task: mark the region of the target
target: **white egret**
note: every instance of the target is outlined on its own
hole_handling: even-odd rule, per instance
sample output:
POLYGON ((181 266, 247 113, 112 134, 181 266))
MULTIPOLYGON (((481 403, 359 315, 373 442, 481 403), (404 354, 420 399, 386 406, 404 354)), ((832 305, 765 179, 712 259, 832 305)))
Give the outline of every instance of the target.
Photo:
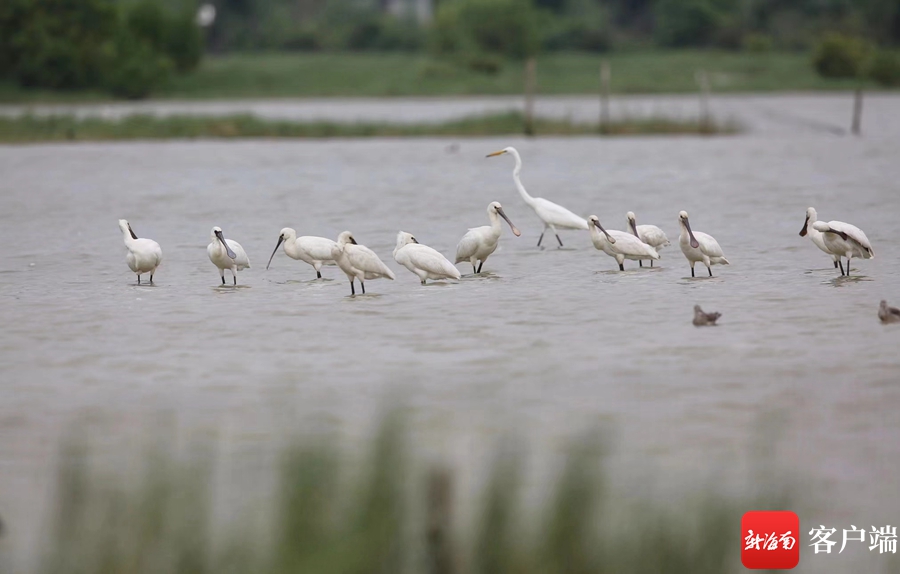
POLYGON ((317 274, 317 279, 322 278, 320 270, 323 265, 335 265, 332 256, 332 251, 336 246, 335 242, 326 238, 315 236, 303 236, 297 237, 295 229, 290 228, 283 228, 280 233, 279 239, 267 265, 267 270, 279 246, 283 243, 283 249, 286 255, 293 259, 302 261, 314 267, 317 274))
POLYGON ((900 309, 889 306, 885 300, 881 300, 879 305, 878 316, 883 324, 900 322, 900 309))
POLYGON ((440 253, 433 248, 420 244, 412 234, 400 230, 397 237, 397 243, 393 253, 394 260, 419 277, 422 285, 426 285, 426 279, 436 280, 441 279, 460 279, 460 272, 453 264, 440 253))
POLYGON ((718 318, 721 317, 721 313, 715 312, 708 313, 703 311, 699 305, 694 305, 694 317, 692 323, 696 326, 715 326, 718 318))
MULTIPOLYGON (((626 215, 628 226, 632 233, 644 243, 651 246, 658 251, 671 244, 664 232, 657 226, 648 224, 636 225, 636 218, 634 213, 629 210, 626 215)), ((651 258, 649 266, 653 267, 653 261, 651 258)), ((642 261, 639 259, 639 266, 642 266, 642 261)))
POLYGON ((373 251, 366 247, 357 243, 350 231, 344 231, 339 235, 335 246, 332 250, 332 258, 338 266, 347 276, 351 284, 351 295, 355 295, 354 279, 358 279, 362 289, 362 294, 365 294, 364 280, 383 278, 394 279, 394 274, 379 258, 373 251))
POLYGON ((617 261, 620 271, 624 271, 624 260, 659 259, 659 255, 654 248, 644 243, 632 234, 616 230, 605 230, 601 225, 596 215, 591 215, 588 220, 590 224, 589 232, 595 248, 602 251, 617 261))
POLYGON ((850 261, 853 256, 863 259, 874 259, 874 252, 870 243, 864 232, 852 224, 838 221, 831 221, 827 222, 817 221, 812 225, 813 229, 822 233, 822 239, 829 252, 838 257, 838 264, 842 275, 850 276, 850 261), (847 257, 846 274, 839 257, 847 257))
POLYGON ((118 223, 123 234, 125 246, 127 250, 126 261, 129 267, 137 276, 137 283, 141 282, 141 274, 150 273, 150 283, 152 284, 154 274, 162 259, 162 254, 160 246, 156 241, 145 238, 138 238, 132 229, 128 221, 121 218, 118 223))
POLYGON ((814 228, 814 225, 817 221, 817 211, 812 207, 807 208, 806 220, 799 234, 802 237, 808 235, 814 244, 821 250, 833 258, 834 268, 838 268, 839 264, 840 256, 831 252, 825 244, 823 233, 814 228))
POLYGON ((211 243, 208 245, 207 250, 210 261, 219 269, 223 286, 225 283, 225 269, 232 271, 234 285, 236 285, 236 272, 250 267, 250 263, 247 254, 239 243, 230 239, 225 239, 221 228, 217 226, 212 228, 211 233, 211 243))
POLYGON ((519 175, 522 165, 520 155, 514 147, 507 147, 501 150, 487 155, 487 158, 509 153, 515 158, 515 167, 513 171, 513 179, 520 194, 527 205, 531 207, 544 224, 544 228, 542 232, 537 245, 540 246, 545 232, 548 228, 555 234, 561 248, 563 244, 557 232, 557 228, 564 229, 573 229, 588 230, 588 224, 586 220, 561 206, 542 198, 535 198, 529 195, 520 180, 519 175))
POLYGON ((695 277, 693 265, 697 262, 702 262, 707 266, 710 278, 712 276, 711 265, 720 264, 728 265, 729 263, 717 241, 711 236, 702 232, 693 232, 690 226, 687 212, 681 211, 679 215, 679 222, 681 226, 679 241, 682 252, 690 263, 692 276, 695 277))
POLYGON ((490 203, 486 211, 491 225, 474 228, 470 228, 460 241, 457 247, 455 262, 469 261, 472 265, 474 274, 480 273, 484 262, 496 249, 502 232, 500 220, 501 216, 508 224, 516 237, 522 235, 517 227, 507 217, 500 203, 495 201, 490 203))

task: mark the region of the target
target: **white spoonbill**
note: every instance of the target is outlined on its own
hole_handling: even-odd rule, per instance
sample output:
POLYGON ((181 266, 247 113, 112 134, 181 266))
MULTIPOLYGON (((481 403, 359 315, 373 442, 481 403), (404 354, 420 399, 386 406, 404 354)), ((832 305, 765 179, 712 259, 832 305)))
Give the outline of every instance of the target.
POLYGON ((589 230, 592 242, 597 249, 616 259, 620 271, 624 271, 624 260, 659 259, 659 255, 654 248, 644 243, 632 234, 616 230, 605 230, 600 224, 596 215, 591 215, 588 220, 590 224, 589 230))
POLYGON ((393 253, 394 260, 419 277, 422 285, 426 285, 426 279, 436 280, 441 279, 460 279, 460 272, 449 260, 433 248, 420 244, 412 234, 400 230, 397 237, 397 243, 393 253))
POLYGON ((236 272, 250 267, 249 258, 240 244, 233 240, 224 238, 222 229, 217 226, 212 228, 211 233, 211 242, 208 246, 207 250, 209 258, 214 265, 219 269, 223 286, 225 283, 225 269, 232 271, 234 285, 236 285, 236 272))
POLYGON ((536 246, 540 246, 545 232, 548 228, 555 234, 561 248, 563 244, 557 232, 557 228, 564 229, 573 229, 588 230, 588 224, 586 220, 561 206, 542 198, 535 198, 529 195, 520 180, 519 175, 522 165, 520 155, 514 147, 507 147, 501 150, 487 155, 487 158, 509 153, 515 158, 515 167, 513 171, 513 179, 520 194, 527 205, 531 207, 544 224, 544 228, 536 246))
POLYGON ((130 269, 137 274, 137 283, 141 283, 141 274, 150 273, 150 281, 152 285, 154 272, 161 263, 162 255, 161 248, 156 241, 145 238, 138 238, 132 229, 128 221, 120 218, 119 225, 124 237, 124 242, 127 250, 126 261, 130 269))
POLYGON ((850 261, 853 256, 863 259, 871 259, 875 257, 871 244, 863 231, 851 224, 838 221, 816 221, 812 226, 814 230, 821 232, 824 243, 829 252, 838 257, 838 264, 842 275, 850 276, 850 261), (847 257, 846 273, 839 257, 847 257))
POLYGON ((692 276, 695 277, 693 265, 697 262, 702 262, 707 266, 710 278, 712 276, 711 265, 720 264, 728 265, 729 263, 717 241, 711 236, 702 232, 693 232, 690 226, 687 212, 681 211, 679 215, 679 222, 681 226, 679 241, 682 252, 690 263, 692 276))
POLYGON ((336 246, 335 242, 326 238, 315 236, 303 236, 297 237, 295 229, 290 228, 283 228, 280 233, 279 239, 267 265, 267 270, 279 246, 283 243, 283 249, 286 255, 296 260, 300 260, 314 267, 318 279, 322 278, 320 270, 323 265, 334 265, 335 263, 332 258, 332 251, 336 246))
POLYGON ((833 258, 834 268, 838 268, 839 264, 840 256, 831 252, 825 244, 823 233, 814 228, 814 225, 817 221, 817 211, 812 207, 807 208, 806 220, 799 234, 802 237, 808 235, 814 244, 821 250, 833 258))
POLYGON ((490 225, 473 228, 470 228, 460 241, 457 247, 455 262, 469 261, 472 265, 474 274, 480 273, 484 262, 496 249, 502 232, 502 227, 500 221, 501 216, 508 223, 514 235, 518 237, 521 233, 506 215, 500 203, 495 201, 490 203, 487 209, 490 225), (476 261, 478 265, 476 270, 476 261))
POLYGON ((379 258, 373 251, 366 247, 357 243, 350 231, 344 231, 339 235, 335 246, 332 250, 332 258, 338 266, 347 276, 351 284, 351 295, 355 295, 354 279, 358 279, 362 289, 362 294, 365 294, 364 280, 383 278, 394 279, 394 274, 379 258))
MULTIPOLYGON (((657 226, 646 224, 640 225, 636 225, 636 218, 634 213, 629 210, 626 215, 628 226, 635 236, 639 238, 644 243, 651 246, 658 251, 671 244, 664 232, 657 226)), ((653 261, 651 258, 649 266, 653 267, 653 261)), ((639 266, 642 266, 642 261, 639 259, 639 266)))

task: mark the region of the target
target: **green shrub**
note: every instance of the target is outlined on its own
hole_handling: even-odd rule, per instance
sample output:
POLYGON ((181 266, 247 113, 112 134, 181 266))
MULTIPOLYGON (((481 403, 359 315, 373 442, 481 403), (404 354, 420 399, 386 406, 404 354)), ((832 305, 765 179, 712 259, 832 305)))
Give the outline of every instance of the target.
POLYGON ((659 43, 665 46, 680 47, 709 45, 716 34, 719 21, 719 15, 709 0, 659 0, 654 11, 657 23, 656 28, 656 33, 659 43))
POLYGON ((432 28, 432 49, 441 54, 464 52, 473 52, 502 55, 514 58, 523 58, 536 54, 540 46, 540 39, 537 14, 530 0, 448 0, 439 6, 432 28))
POLYGON ((867 74, 881 86, 892 87, 900 86, 900 57, 895 53, 884 51, 880 51, 873 59, 867 74))
POLYGON ((176 14, 165 10, 156 0, 141 0, 130 8, 126 17, 127 28, 133 35, 147 43, 152 49, 167 56, 172 62, 176 70, 183 73, 195 69, 199 63, 202 56, 203 39, 200 29, 196 24, 192 13, 187 11, 176 14))
POLYGON ((166 56, 160 53, 147 41, 123 31, 117 37, 115 44, 115 51, 105 79, 105 87, 115 96, 131 99, 143 98, 149 95, 154 87, 158 86, 166 80, 173 66, 171 60, 166 56))
POLYGON ((743 49, 750 52, 760 53, 772 51, 774 43, 770 36, 763 34, 750 33, 745 35, 742 42, 743 49))
POLYGON ((550 19, 548 14, 548 18, 542 18, 542 22, 549 22, 550 26, 546 26, 542 44, 547 51, 563 50, 575 50, 591 52, 606 52, 612 48, 612 37, 606 19, 599 15, 550 19))
POLYGON ((861 75, 865 63, 870 54, 871 48, 864 40, 836 33, 832 33, 825 36, 816 48, 813 58, 814 67, 821 76, 829 78, 853 78, 861 75))
POLYGON ((498 57, 487 54, 470 54, 466 60, 466 64, 469 69, 476 72, 491 75, 496 75, 502 68, 502 61, 498 57))

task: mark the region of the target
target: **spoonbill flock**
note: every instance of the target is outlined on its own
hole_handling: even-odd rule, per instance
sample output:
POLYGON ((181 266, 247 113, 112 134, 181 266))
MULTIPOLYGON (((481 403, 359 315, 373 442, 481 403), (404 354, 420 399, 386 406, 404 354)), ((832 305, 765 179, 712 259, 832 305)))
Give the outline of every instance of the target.
MULTIPOLYGON (((529 195, 520 179, 522 160, 516 148, 507 147, 486 156, 491 157, 508 154, 514 158, 513 181, 524 203, 532 209, 544 225, 537 243, 539 248, 548 229, 554 234, 560 247, 564 246, 557 230, 587 230, 593 246, 615 260, 620 271, 625 271, 624 260, 637 261, 642 268, 645 260, 652 264, 660 259, 659 250, 671 244, 664 231, 655 225, 637 225, 636 213, 629 211, 626 215, 627 231, 605 229, 596 214, 585 219, 556 203, 529 195)), ((467 263, 472 266, 473 275, 481 274, 484 263, 497 249, 503 231, 502 218, 516 237, 522 236, 499 202, 493 201, 487 205, 488 225, 468 229, 457 245, 454 263, 436 250, 420 243, 411 233, 401 231, 397 234, 393 260, 415 275, 423 286, 429 280, 459 280, 462 274, 454 264, 467 263)), ((280 246, 288 257, 309 264, 316 272, 316 279, 321 279, 323 266, 337 266, 349 279, 352 295, 356 294, 355 282, 359 281, 361 292, 365 294, 365 281, 383 278, 395 280, 394 272, 371 249, 358 243, 350 231, 341 232, 336 241, 318 236, 297 236, 295 229, 286 227, 280 231, 276 245, 267 264, 267 270, 280 246)), ((819 249, 829 255, 842 276, 850 276, 850 259, 873 259, 874 251, 864 232, 854 225, 839 221, 818 221, 816 209, 809 206, 800 236, 808 236, 819 249)), ((704 263, 711 278, 713 265, 729 265, 722 248, 712 235, 693 230, 687 212, 681 210, 677 220, 680 227, 679 246, 691 269, 691 277, 695 277, 695 263, 704 263)), ((138 237, 127 220, 120 218, 119 223, 127 253, 126 262, 141 285, 141 275, 148 274, 152 285, 154 275, 162 260, 162 250, 156 241, 138 237)), ((225 270, 231 270, 233 285, 237 286, 237 272, 251 267, 249 258, 239 242, 225 237, 222 228, 212 227, 207 253, 210 260, 219 271, 222 285, 226 285, 225 270)), ((900 321, 900 311, 882 302, 878 315, 883 322, 900 321)), ((714 324, 719 313, 705 313, 695 307, 695 324, 714 324)))

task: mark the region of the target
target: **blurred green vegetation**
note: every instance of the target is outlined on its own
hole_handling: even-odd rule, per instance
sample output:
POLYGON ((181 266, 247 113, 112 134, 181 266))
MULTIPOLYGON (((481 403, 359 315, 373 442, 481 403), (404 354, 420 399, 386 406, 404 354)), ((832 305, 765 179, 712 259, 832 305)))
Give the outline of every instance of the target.
MULTIPOLYGON (((475 469, 487 479, 472 500, 475 509, 457 492, 458 477, 432 456, 415 455, 409 448, 411 434, 397 418, 388 417, 362 455, 350 456, 334 443, 296 440, 281 450, 274 491, 214 491, 213 457, 195 452, 186 460, 162 450, 152 452, 137 479, 103 474, 90 464, 89 449, 70 443, 60 458, 56 492, 38 571, 50 574, 204 574, 374 573, 515 574, 725 574, 739 571, 740 514, 748 508, 790 508, 788 496, 742 498, 724 495, 707 484, 676 499, 653 496, 648 488, 623 492, 612 487, 605 473, 604 442, 592 434, 560 448, 560 461, 537 502, 524 496, 529 480, 525 456, 516 448, 498 448, 491 468, 475 469), (213 518, 216 503, 230 509, 228 522, 213 518)), ((119 460, 114 468, 133 468, 134 464, 119 460)))
MULTIPOLYGON (((485 136, 523 134, 525 122, 523 115, 517 111, 491 115, 471 117, 439 124, 344 123, 318 121, 308 122, 270 121, 247 115, 219 117, 187 116, 156 117, 144 115, 133 115, 120 120, 63 116, 0 118, 0 143, 20 143, 50 141, 97 141, 110 140, 196 138, 303 138, 450 136, 485 136)), ((738 126, 728 123, 700 123, 694 120, 674 120, 661 118, 615 120, 603 128, 602 135, 699 134, 707 135, 737 133, 738 126)), ((597 125, 574 123, 568 120, 556 120, 536 118, 532 132, 538 135, 570 136, 602 133, 597 125)))

